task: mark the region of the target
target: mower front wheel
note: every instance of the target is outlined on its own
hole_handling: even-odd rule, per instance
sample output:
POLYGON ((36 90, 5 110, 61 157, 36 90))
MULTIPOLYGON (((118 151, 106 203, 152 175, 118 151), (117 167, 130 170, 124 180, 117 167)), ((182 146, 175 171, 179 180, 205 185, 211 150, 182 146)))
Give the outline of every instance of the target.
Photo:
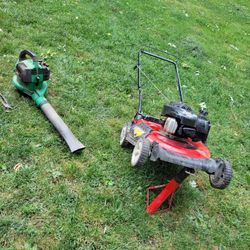
POLYGON ((140 166, 144 165, 147 161, 149 157, 151 150, 151 144, 149 140, 145 138, 142 138, 137 141, 133 150, 131 161, 131 165, 134 166, 140 166))
POLYGON ((129 143, 126 138, 127 138, 127 135, 130 129, 131 123, 132 122, 127 122, 129 123, 126 123, 123 127, 121 131, 120 138, 120 146, 122 147, 126 147, 130 144, 129 143))
POLYGON ((210 174, 209 176, 209 180, 212 187, 218 189, 225 189, 229 184, 232 178, 233 173, 232 168, 229 162, 224 160, 220 160, 222 161, 220 166, 217 171, 213 174, 210 174))

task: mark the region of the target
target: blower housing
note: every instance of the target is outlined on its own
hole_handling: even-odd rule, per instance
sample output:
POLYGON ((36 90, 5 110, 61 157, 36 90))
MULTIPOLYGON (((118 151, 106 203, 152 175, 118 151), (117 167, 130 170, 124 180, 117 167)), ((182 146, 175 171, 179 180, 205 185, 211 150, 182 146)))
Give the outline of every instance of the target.
POLYGON ((169 104, 164 104, 161 115, 167 118, 165 119, 164 129, 167 133, 175 135, 184 138, 190 138, 194 141, 201 141, 205 143, 209 133, 210 127, 211 127, 210 123, 206 118, 207 114, 208 114, 205 110, 201 109, 198 115, 194 113, 190 107, 185 104, 181 102, 172 102, 169 104))
POLYGON ((50 75, 50 71, 47 64, 43 61, 39 61, 37 62, 38 66, 37 69, 35 68, 34 63, 31 59, 27 59, 20 62, 16 65, 16 73, 17 75, 23 83, 27 84, 32 83, 42 83, 40 82, 49 80, 50 75))
POLYGON ((21 51, 17 62, 14 69, 15 74, 13 77, 12 82, 16 89, 22 93, 30 97, 43 112, 48 119, 54 126, 58 132, 68 145, 72 153, 81 151, 86 147, 79 141, 57 113, 54 109, 49 103, 45 97, 48 87, 48 82, 50 75, 50 70, 48 64, 44 61, 38 59, 35 53, 30 50, 25 49, 21 51))

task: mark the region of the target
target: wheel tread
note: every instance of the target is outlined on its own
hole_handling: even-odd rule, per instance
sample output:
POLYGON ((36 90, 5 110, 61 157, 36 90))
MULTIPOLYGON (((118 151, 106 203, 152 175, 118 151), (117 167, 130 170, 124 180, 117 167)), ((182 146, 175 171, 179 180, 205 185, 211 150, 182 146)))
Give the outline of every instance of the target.
MULTIPOLYGON (((120 141, 120 146, 125 148, 126 147, 130 146, 129 145, 129 143, 126 139, 126 135, 124 139, 121 143, 120 141)), ((127 134, 131 125, 131 122, 128 122, 123 126, 122 130, 123 130, 125 127, 126 129, 126 134, 127 134)), ((121 134, 120 137, 121 139, 121 134)), ((121 132, 122 135, 122 131, 121 132)))
POLYGON ((214 178, 213 180, 213 175, 210 175, 209 178, 211 186, 218 189, 225 189, 230 183, 232 178, 233 172, 230 163, 226 161, 224 161, 224 164, 223 177, 219 179, 219 180, 215 182, 214 178))
POLYGON ((133 166, 140 166, 144 165, 147 161, 149 157, 149 155, 151 151, 151 146, 150 141, 146 138, 142 138, 138 140, 142 141, 142 146, 141 155, 140 155, 138 160, 136 164, 133 166))

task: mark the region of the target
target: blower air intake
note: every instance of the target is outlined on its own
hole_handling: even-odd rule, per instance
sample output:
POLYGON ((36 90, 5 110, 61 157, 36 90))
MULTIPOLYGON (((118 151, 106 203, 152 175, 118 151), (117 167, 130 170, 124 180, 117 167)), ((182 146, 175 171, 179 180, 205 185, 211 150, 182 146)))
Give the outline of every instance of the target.
POLYGON ((204 110, 200 110, 198 115, 194 113, 190 107, 185 104, 181 102, 172 102, 169 104, 164 105, 161 115, 167 117, 164 125, 164 129, 167 133, 171 134, 185 138, 190 138, 194 141, 199 141, 206 142, 209 133, 210 127, 210 122, 206 118, 208 113, 204 110))

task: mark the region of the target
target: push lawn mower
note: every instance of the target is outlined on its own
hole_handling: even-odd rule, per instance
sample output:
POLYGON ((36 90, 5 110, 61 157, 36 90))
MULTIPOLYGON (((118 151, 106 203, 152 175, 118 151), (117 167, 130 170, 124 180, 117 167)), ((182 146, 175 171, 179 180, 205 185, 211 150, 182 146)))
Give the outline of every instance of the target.
POLYGON ((14 70, 15 74, 12 81, 13 85, 22 93, 27 95, 31 97, 38 107, 42 108, 41 109, 60 134, 64 139, 68 145, 71 152, 76 152, 80 151, 84 149, 84 145, 78 140, 49 103, 44 96, 47 91, 48 86, 48 82, 50 75, 50 71, 46 62, 37 59, 37 57, 32 51, 28 50, 24 50, 20 52, 19 58, 14 70), (31 57, 30 59, 25 58, 27 55, 31 57))
MULTIPOLYGON (((138 109, 132 121, 125 124, 121 131, 120 140, 120 145, 123 147, 130 145, 134 145, 131 161, 132 166, 143 166, 148 160, 155 161, 160 160, 184 167, 179 174, 167 184, 153 202, 149 205, 149 196, 147 203, 147 213, 154 214, 166 199, 170 208, 174 192, 178 189, 182 181, 188 176, 197 170, 201 170, 208 173, 211 186, 218 189, 225 189, 229 184, 232 177, 232 169, 230 163, 222 158, 214 159, 210 157, 210 152, 206 145, 206 141, 210 130, 210 123, 207 118, 207 113, 205 109, 201 109, 198 114, 195 114, 192 109, 183 102, 183 98, 180 78, 177 63, 171 60, 144 50, 140 50, 138 54, 138 62, 137 66, 138 78, 139 102, 138 109), (142 96, 141 73, 141 58, 144 55, 161 60, 174 65, 177 81, 177 85, 180 101, 178 102, 171 102, 163 106, 160 119, 143 113, 142 108, 142 96)), ((159 187, 150 187, 147 191, 154 189, 159 187)))

